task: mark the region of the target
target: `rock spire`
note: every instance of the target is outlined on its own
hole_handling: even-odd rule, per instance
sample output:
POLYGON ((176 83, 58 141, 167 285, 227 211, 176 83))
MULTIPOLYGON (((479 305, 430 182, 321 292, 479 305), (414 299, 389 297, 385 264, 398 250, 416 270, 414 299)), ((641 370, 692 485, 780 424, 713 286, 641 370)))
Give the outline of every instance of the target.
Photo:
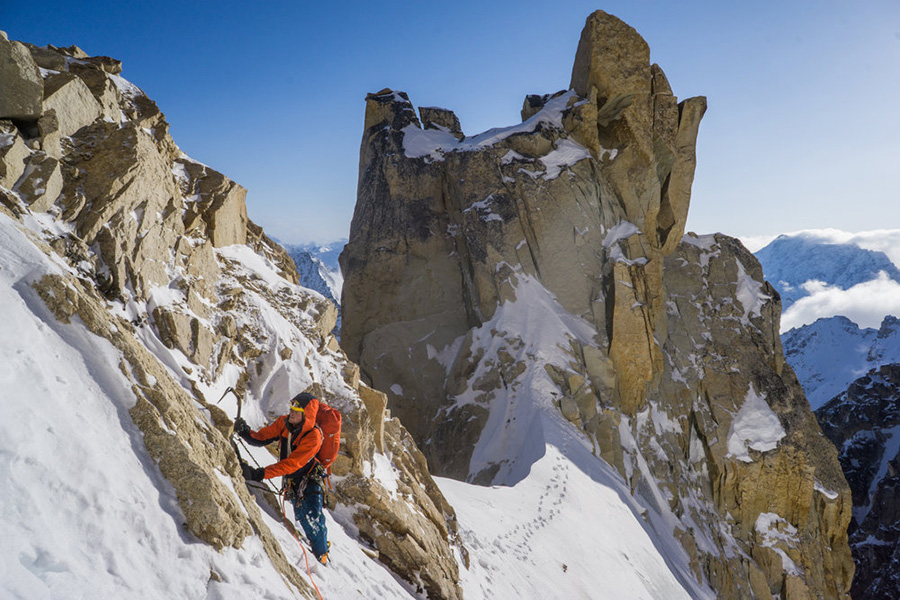
POLYGON ((437 473, 484 484, 516 484, 543 452, 541 445, 574 432, 620 473, 652 522, 675 523, 673 535, 689 556, 696 580, 728 598, 846 598, 853 571, 846 534, 851 499, 833 447, 825 440, 784 357, 778 335, 779 299, 752 255, 731 237, 684 234, 696 157, 696 139, 707 101, 701 97, 677 100, 660 66, 650 63, 648 45, 629 25, 599 10, 588 18, 576 55, 570 90, 525 98, 521 124, 466 136, 450 111, 416 111, 406 93, 387 89, 368 96, 360 159, 358 196, 348 244, 340 258, 344 275, 342 345, 373 387, 387 391, 390 409, 403 420, 437 473))

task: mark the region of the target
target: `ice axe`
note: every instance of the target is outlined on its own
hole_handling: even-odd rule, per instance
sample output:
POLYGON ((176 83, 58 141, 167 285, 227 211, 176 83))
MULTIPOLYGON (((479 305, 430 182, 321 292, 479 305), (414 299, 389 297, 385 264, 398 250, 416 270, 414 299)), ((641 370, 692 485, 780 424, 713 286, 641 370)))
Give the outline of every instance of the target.
POLYGON ((229 393, 233 393, 237 401, 237 412, 235 420, 241 417, 242 400, 233 387, 228 387, 220 399, 216 402, 217 406, 229 393))

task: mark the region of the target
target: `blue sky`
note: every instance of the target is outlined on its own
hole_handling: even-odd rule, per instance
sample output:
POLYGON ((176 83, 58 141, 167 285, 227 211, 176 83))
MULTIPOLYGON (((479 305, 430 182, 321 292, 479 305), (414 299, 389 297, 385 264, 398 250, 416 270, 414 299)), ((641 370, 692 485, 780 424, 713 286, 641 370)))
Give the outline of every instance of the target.
POLYGON ((632 2, 535 1, 377 2, 234 1, 198 2, 52 2, 0 1, 0 27, 13 39, 44 45, 78 45, 92 55, 109 55, 124 61, 123 76, 145 90, 166 114, 175 141, 186 153, 224 173, 247 188, 250 217, 284 242, 327 241, 347 235, 354 204, 365 94, 387 87, 405 90, 416 106, 442 106, 455 110, 467 135, 517 122, 524 95, 567 89, 579 35, 588 14, 599 7, 625 20, 643 35, 679 98, 706 94, 710 106, 699 133, 698 166, 688 227, 699 233, 718 231, 743 237, 809 228, 835 227, 850 231, 900 227, 900 204, 895 177, 900 170, 900 5, 896 0, 841 2, 831 0, 632 2))

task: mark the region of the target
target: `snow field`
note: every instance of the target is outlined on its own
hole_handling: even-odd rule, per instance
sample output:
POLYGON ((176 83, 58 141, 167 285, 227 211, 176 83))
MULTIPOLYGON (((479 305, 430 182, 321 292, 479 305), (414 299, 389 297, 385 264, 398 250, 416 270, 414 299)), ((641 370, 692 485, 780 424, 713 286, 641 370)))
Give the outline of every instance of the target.
POLYGON ((642 524, 621 498, 620 491, 595 480, 572 463, 557 446, 548 443, 545 455, 533 465, 529 476, 512 487, 482 487, 442 478, 435 479, 457 512, 461 537, 469 552, 470 569, 461 568, 461 582, 466 598, 491 598, 501 590, 509 597, 534 598, 614 598, 671 600, 691 597, 680 584, 662 557, 642 524))
POLYGON ((58 270, 5 215, 0 215, 0 305, 4 319, 0 320, 0 390, 0 475, 5 483, 0 499, 0 520, 5 531, 0 541, 0 597, 17 599, 144 598, 151 596, 190 600, 198 598, 289 598, 293 596, 270 564, 258 538, 249 538, 241 550, 227 549, 221 553, 193 539, 181 529, 182 518, 173 491, 146 452, 140 433, 127 413, 133 402, 129 383, 118 369, 120 355, 108 342, 91 334, 81 323, 60 324, 28 284, 46 273, 58 270), (211 571, 220 574, 222 582, 210 581, 211 571))

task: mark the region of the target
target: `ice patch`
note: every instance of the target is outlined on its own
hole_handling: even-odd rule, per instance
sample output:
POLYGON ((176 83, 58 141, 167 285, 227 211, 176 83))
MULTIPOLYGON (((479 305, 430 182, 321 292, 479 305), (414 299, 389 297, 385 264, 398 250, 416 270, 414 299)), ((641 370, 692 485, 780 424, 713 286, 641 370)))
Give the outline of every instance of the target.
POLYGON ((515 161, 520 160, 531 160, 524 157, 524 156, 518 153, 513 150, 509 150, 501 159, 501 164, 506 165, 510 164, 515 161))
POLYGON ((732 456, 744 462, 753 462, 749 454, 749 449, 765 452, 775 449, 779 440, 784 437, 786 433, 777 416, 765 401, 765 396, 757 393, 751 383, 743 404, 732 422, 727 442, 728 456, 732 456))
POLYGON ((750 324, 749 317, 757 317, 761 316, 761 310, 763 306, 772 297, 762 293, 763 283, 757 281, 748 275, 741 261, 736 259, 736 264, 738 272, 738 276, 736 284, 736 297, 744 309, 744 313, 741 319, 742 324, 746 326, 750 324))
POLYGON ((495 213, 489 208, 494 199, 493 194, 490 194, 483 200, 474 203, 462 211, 465 213, 475 210, 481 220, 485 222, 494 221, 503 221, 502 217, 495 213))
POLYGON ((698 236, 690 234, 685 234, 681 241, 688 244, 707 251, 711 251, 716 244, 715 234, 711 234, 698 236))
POLYGON ((640 229, 631 222, 622 220, 609 230, 604 238, 602 245, 604 248, 608 248, 619 241, 626 239, 632 235, 636 234, 640 234, 640 229))
POLYGON ((578 162, 587 158, 591 158, 590 152, 585 148, 573 140, 567 139, 559 139, 555 145, 555 149, 545 156, 539 159, 547 169, 544 175, 544 180, 552 180, 559 176, 563 169, 574 165, 578 162))
POLYGON ((817 480, 815 480, 814 487, 815 491, 817 491, 825 495, 828 499, 833 500, 838 498, 839 494, 826 488, 817 480))
POLYGON ((130 99, 134 99, 135 97, 144 96, 144 92, 137 86, 120 76, 119 75, 107 74, 107 76, 124 96, 130 99))
POLYGON ((400 476, 388 457, 376 451, 373 456, 372 469, 372 475, 385 489, 394 498, 398 498, 398 484, 400 476))
POLYGON ((760 537, 762 546, 772 549, 781 557, 783 571, 789 575, 798 577, 802 576, 803 572, 782 548, 777 547, 777 543, 792 547, 798 542, 797 529, 788 523, 785 519, 774 513, 761 513, 755 522, 755 530, 760 537))

